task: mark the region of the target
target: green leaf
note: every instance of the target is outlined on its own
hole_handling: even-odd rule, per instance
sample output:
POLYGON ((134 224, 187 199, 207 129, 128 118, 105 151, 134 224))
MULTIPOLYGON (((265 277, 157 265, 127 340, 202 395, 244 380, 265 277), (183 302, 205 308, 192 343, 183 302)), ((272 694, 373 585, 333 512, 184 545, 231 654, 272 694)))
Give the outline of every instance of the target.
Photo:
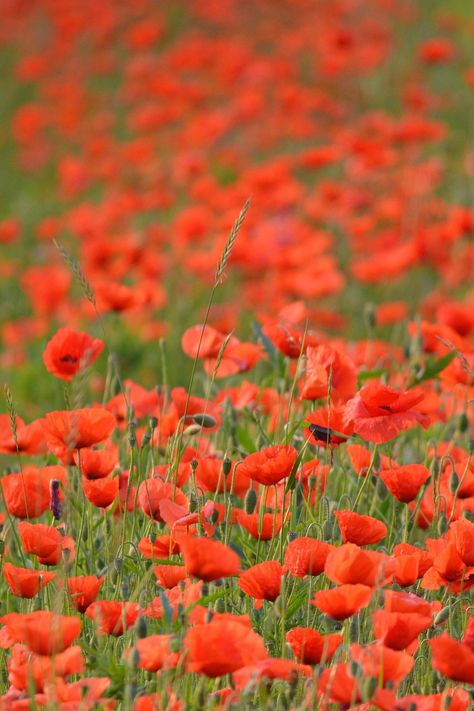
POLYGON ((451 363, 457 353, 454 352, 450 352, 437 359, 433 358, 427 358, 423 369, 414 375, 408 386, 410 388, 422 382, 433 379, 451 363))
POLYGON ((358 375, 358 387, 367 380, 379 378, 389 372, 385 369, 379 369, 371 371, 360 371, 358 375))

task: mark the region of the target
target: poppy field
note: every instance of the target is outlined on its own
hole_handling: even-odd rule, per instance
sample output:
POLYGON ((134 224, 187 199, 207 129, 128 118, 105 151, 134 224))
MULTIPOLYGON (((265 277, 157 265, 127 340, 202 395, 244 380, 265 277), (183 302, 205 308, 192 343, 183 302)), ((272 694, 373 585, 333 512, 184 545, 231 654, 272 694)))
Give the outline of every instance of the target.
POLYGON ((127 711, 272 710, 465 711, 474 705, 474 9, 470 0, 80 0, 1 0, 0 341, 0 711, 115 709, 127 711))

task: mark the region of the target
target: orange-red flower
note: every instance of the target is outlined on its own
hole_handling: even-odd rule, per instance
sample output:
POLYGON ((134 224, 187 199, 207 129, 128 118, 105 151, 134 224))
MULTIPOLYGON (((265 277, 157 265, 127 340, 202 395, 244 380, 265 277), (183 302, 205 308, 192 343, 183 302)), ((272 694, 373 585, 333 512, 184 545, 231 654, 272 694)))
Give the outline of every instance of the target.
POLYGON ((202 537, 184 536, 184 535, 177 538, 183 558, 185 570, 190 576, 198 578, 205 581, 210 581, 230 576, 237 575, 240 569, 240 558, 230 547, 218 541, 202 537))
POLYGON ((330 661, 336 650, 341 644, 343 640, 343 636, 339 634, 332 634, 322 635, 312 628, 302 627, 295 627, 286 633, 286 639, 298 661, 304 664, 318 664, 330 661))
POLYGON ((99 339, 94 339, 86 333, 67 328, 60 328, 48 343, 43 353, 43 359, 46 369, 55 376, 63 380, 70 380, 81 370, 92 364, 104 349, 104 343, 99 339))
POLYGON ((18 532, 23 545, 27 553, 31 553, 37 556, 40 563, 44 565, 57 565, 61 560, 63 553, 67 550, 68 560, 73 560, 75 553, 75 549, 74 540, 68 536, 63 536, 57 528, 43 524, 31 524, 25 521, 18 523, 18 532))
POLYGON ((337 620, 342 620, 353 615, 361 609, 369 604, 373 592, 372 588, 361 584, 346 584, 329 590, 325 590, 315 593, 314 598, 309 602, 330 617, 337 620))
POLYGON ((373 625, 375 637, 387 647, 396 650, 402 650, 407 648, 418 636, 422 632, 432 626, 432 616, 415 612, 389 612, 385 610, 377 610, 373 615, 373 625))
POLYGON ((394 561, 388 556, 377 551, 365 550, 352 543, 346 543, 331 551, 326 559, 325 574, 329 579, 339 585, 350 584, 361 584, 374 587, 383 585, 391 581, 395 567, 394 561))
POLYGON ((113 431, 116 424, 115 417, 105 409, 100 407, 61 411, 54 411, 46 414, 45 418, 44 431, 46 442, 48 449, 65 463, 74 464, 74 450, 91 447, 107 439, 113 431))
POLYGON ((49 655, 61 653, 77 638, 81 630, 81 621, 76 617, 59 615, 49 611, 40 610, 30 613, 9 613, 0 618, 0 622, 6 626, 10 634, 18 641, 26 644, 31 651, 41 655, 49 655))
POLYGON ((84 612, 92 602, 96 599, 105 577, 87 576, 77 576, 75 577, 68 577, 66 583, 70 596, 72 605, 80 612, 84 612))
POLYGON ((23 568, 15 566, 9 562, 3 564, 3 574, 5 579, 13 594, 25 598, 33 598, 38 592, 42 588, 55 578, 57 574, 46 571, 33 570, 29 568, 23 568))
POLYGON ((359 514, 348 510, 340 510, 334 512, 339 525, 344 543, 349 542, 361 546, 375 544, 381 541, 387 534, 387 528, 385 524, 372 516, 359 514))
POLYGON ((387 442, 395 437, 403 430, 409 429, 418 423, 427 426, 429 422, 428 418, 416 409, 416 405, 420 404, 425 396, 423 392, 414 388, 408 391, 398 391, 377 381, 370 381, 345 405, 344 419, 345 423, 353 427, 354 432, 370 442, 379 443, 387 442))
POLYGON ((274 560, 268 560, 251 567, 240 574, 239 582, 239 586, 242 591, 259 601, 264 600, 274 601, 280 593, 281 585, 281 578, 284 573, 284 569, 278 561, 274 560))
POLYGON ((383 470, 378 474, 392 495, 401 502, 408 503, 415 500, 421 488, 430 477, 430 472, 424 465, 418 464, 411 464, 383 470))
POLYGON ((463 641, 458 641, 454 639, 446 632, 436 638, 429 641, 432 653, 432 660, 433 668, 451 680, 469 684, 474 684, 474 617, 469 619, 463 641))
POLYGON ((341 351, 337 350, 326 344, 322 344, 317 347, 308 347, 306 353, 306 366, 305 379, 300 391, 300 397, 305 400, 313 400, 330 397, 334 400, 345 401, 356 393, 357 377, 355 365, 351 359, 341 351))
POLYGON ((333 550, 333 546, 323 541, 304 536, 295 539, 288 544, 285 553, 284 563, 288 570, 293 576, 301 578, 307 575, 315 576, 319 575, 323 572, 328 555, 333 550))
POLYGON ((227 674, 266 658, 267 654, 263 640, 259 635, 237 621, 230 620, 220 621, 216 620, 206 624, 199 624, 189 628, 185 636, 183 645, 186 653, 186 663, 188 671, 206 675, 212 678, 227 674))
POLYGON ((91 603, 84 612, 86 616, 95 621, 99 635, 108 634, 115 636, 120 636, 129 628, 134 625, 138 617, 140 611, 139 604, 132 602, 125 602, 106 600, 100 600, 91 603))
POLYGON ((0 480, 6 507, 10 514, 18 518, 36 518, 49 509, 50 502, 50 480, 58 480, 66 484, 66 470, 61 466, 50 466, 38 468, 26 466, 21 473, 4 476, 0 480))
POLYGON ((244 475, 253 480, 267 486, 276 484, 290 475, 296 460, 298 453, 296 449, 289 445, 273 445, 251 454, 247 456, 243 463, 239 465, 238 469, 239 473, 244 475))

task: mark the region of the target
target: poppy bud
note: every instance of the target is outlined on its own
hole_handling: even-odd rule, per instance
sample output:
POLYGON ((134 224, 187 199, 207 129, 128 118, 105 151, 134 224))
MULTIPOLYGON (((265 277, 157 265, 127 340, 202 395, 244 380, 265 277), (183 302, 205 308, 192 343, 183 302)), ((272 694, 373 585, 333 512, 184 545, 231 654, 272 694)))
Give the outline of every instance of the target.
POLYGON ((123 582, 121 586, 121 591, 122 599, 127 601, 130 595, 130 590, 129 586, 127 582, 123 582))
POLYGON ((437 530, 439 535, 444 535, 445 532, 446 534, 447 526, 447 522, 446 517, 444 513, 440 513, 438 520, 437 526, 437 530))
POLYGON ((449 488, 451 492, 451 493, 455 493, 458 488, 459 484, 459 478, 456 472, 454 471, 453 471, 450 476, 449 483, 449 488))
POLYGON ((364 305, 363 313, 364 321, 366 329, 371 330, 375 327, 376 323, 376 313, 374 304, 369 302, 364 305))
POLYGON ((56 521, 61 518, 62 508, 59 496, 60 485, 60 481, 56 479, 52 479, 50 482, 50 509, 56 521))
MULTIPOLYGON (((458 426, 460 433, 464 433, 468 430, 469 426, 469 420, 466 413, 464 412, 460 415, 459 420, 458 426)), ((450 697, 445 697, 448 698, 450 697)))
POLYGON ((378 686, 378 679, 375 677, 370 677, 363 680, 362 685, 362 696, 365 701, 369 701, 372 698, 376 691, 378 686))
POLYGON ((245 497, 244 504, 244 509, 247 514, 253 514, 257 503, 257 494, 254 488, 250 488, 247 492, 245 497))
POLYGON ((357 661, 353 660, 349 663, 349 675, 353 677, 354 678, 358 676, 364 676, 364 671, 362 667, 357 661))
POLYGON ((283 617, 285 613, 285 609, 284 600, 281 595, 279 595, 274 602, 273 607, 276 617, 281 618, 283 617))
POLYGON ((149 426, 152 431, 157 428, 158 423, 158 419, 155 417, 151 417, 149 421, 149 426))
POLYGON ((147 626, 146 619, 142 616, 140 616, 137 621, 136 624, 136 628, 137 636, 140 638, 145 638, 147 635, 147 626))
POLYGON ((201 589, 201 593, 203 597, 207 596, 209 593, 209 588, 207 584, 205 583, 204 582, 201 589))
POLYGON ((131 653, 129 657, 129 663, 131 667, 137 668, 139 664, 140 660, 140 656, 139 652, 137 648, 134 648, 131 653))
POLYGON ((226 610, 225 600, 222 598, 218 598, 215 602, 215 612, 222 613, 224 613, 226 610))
POLYGON ((205 623, 207 624, 211 622, 213 618, 214 614, 212 610, 208 609, 206 612, 205 617, 205 623))
POLYGON ((437 477, 439 475, 440 469, 439 460, 435 457, 431 463, 430 469, 430 473, 433 478, 437 477))
POLYGON ((176 653, 180 651, 182 646, 180 641, 179 638, 175 637, 170 640, 169 644, 169 648, 172 653, 176 653))
POLYGON ((450 610, 450 606, 448 605, 441 609, 434 618, 434 625, 440 625, 444 623, 449 617, 450 610))
POLYGON ((118 573, 122 572, 123 568, 123 559, 121 558, 115 558, 114 561, 114 567, 118 573))
POLYGON ((217 423, 216 419, 212 416, 208 414, 204 413, 198 413, 192 415, 192 419, 198 424, 205 428, 211 428, 215 427, 217 423))
POLYGON ((192 424, 185 428, 183 432, 183 434, 188 436, 192 436, 199 433, 202 430, 201 425, 197 424, 192 424))
POLYGON ((324 523, 323 528, 323 539, 326 541, 331 541, 333 537, 333 522, 331 519, 327 519, 324 523))
POLYGON ((144 448, 149 445, 149 444, 151 440, 151 433, 148 431, 146 431, 142 438, 141 444, 141 448, 144 448))
POLYGON ((223 460, 222 465, 222 470, 225 476, 226 476, 231 473, 232 466, 232 461, 228 458, 227 457, 223 460))

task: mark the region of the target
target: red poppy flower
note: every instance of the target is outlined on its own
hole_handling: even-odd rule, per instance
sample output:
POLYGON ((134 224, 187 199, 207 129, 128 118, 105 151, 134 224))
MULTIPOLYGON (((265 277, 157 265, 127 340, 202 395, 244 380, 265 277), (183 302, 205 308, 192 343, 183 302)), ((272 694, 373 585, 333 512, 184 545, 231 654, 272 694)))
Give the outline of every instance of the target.
POLYGON ((448 533, 448 539, 452 541, 460 558, 466 566, 474 566, 474 523, 465 518, 461 518, 457 521, 453 521, 450 526, 448 533))
POLYGON ((45 451, 43 426, 44 422, 42 418, 34 421, 27 426, 21 418, 15 416, 15 420, 16 435, 13 434, 11 420, 9 414, 0 414, 0 453, 7 454, 14 454, 18 452, 27 455, 33 455, 45 451))
POLYGON ((86 333, 75 331, 69 328, 60 328, 48 343, 43 353, 43 359, 46 369, 55 376, 63 380, 70 380, 81 370, 91 365, 101 353, 104 347, 103 341, 93 338, 86 333))
POLYGON ((39 468, 27 466, 23 468, 22 473, 5 475, 0 480, 6 507, 10 514, 18 518, 35 518, 47 511, 50 505, 50 480, 58 480, 65 484, 67 477, 66 470, 61 466, 50 466, 39 468))
POLYGON ((184 566, 180 565, 171 565, 163 564, 154 566, 153 571, 160 585, 168 589, 174 588, 176 586, 182 581, 186 579, 187 572, 184 566))
MULTIPOLYGON (((444 633, 438 637, 429 641, 432 653, 432 662, 433 668, 451 680, 469 684, 474 684, 474 646, 471 638, 468 645, 465 641, 458 641, 454 639, 447 633, 444 633)), ((470 622, 472 626, 472 617, 470 622)))
POLYGON ((424 427, 429 424, 429 419, 414 408, 425 398, 424 393, 414 388, 408 391, 398 391, 377 381, 371 381, 361 388, 354 398, 346 404, 344 414, 345 423, 352 426, 354 432, 370 442, 379 443, 387 442, 395 437, 403 430, 408 429, 420 422, 424 427))
POLYGON ((126 602, 103 600, 91 602, 85 611, 86 616, 95 621, 97 628, 98 634, 102 635, 107 634, 118 636, 122 635, 126 630, 134 625, 138 617, 140 609, 138 604, 133 602, 126 602))
POLYGON ((327 557, 334 547, 326 542, 308 537, 299 537, 290 542, 286 547, 284 562, 290 573, 295 577, 301 578, 307 575, 317 576, 321 574, 324 570, 327 557))
POLYGON ((41 589, 57 576, 55 573, 44 571, 33 570, 29 568, 23 568, 15 566, 9 562, 3 564, 3 574, 6 582, 14 595, 29 599, 34 597, 38 592, 41 589))
POLYGON ((298 661, 304 664, 318 664, 330 661, 336 650, 341 644, 343 640, 343 636, 339 634, 332 634, 322 635, 312 628, 302 627, 295 627, 286 633, 286 639, 298 661))
POLYGON ((75 454, 74 457, 76 464, 80 465, 81 475, 87 479, 93 480, 103 478, 109 475, 112 471, 117 463, 117 455, 114 451, 103 449, 104 450, 82 448, 80 454, 75 454))
POLYGON ((430 477, 430 473, 427 467, 420 464, 411 464, 383 470, 378 474, 390 492, 395 498, 404 503, 408 503, 415 500, 421 488, 430 477))
POLYGON ((279 513, 267 513, 261 514, 257 512, 249 515, 240 509, 236 509, 234 513, 236 522, 248 531, 253 538, 265 541, 275 538, 279 533, 282 527, 284 518, 283 514, 279 513))
POLYGON ((229 621, 212 621, 207 624, 198 624, 188 629, 184 639, 183 646, 186 653, 186 665, 188 671, 206 675, 213 678, 233 672, 243 667, 257 662, 267 657, 267 652, 262 638, 257 634, 238 621, 229 621))
POLYGON ((268 486, 276 484, 290 475, 296 460, 298 453, 296 449, 289 445, 273 445, 251 454, 247 456, 243 462, 238 468, 239 473, 261 484, 268 486))
POLYGON ((374 587, 386 584, 392 579, 395 568, 395 563, 390 557, 380 552, 364 550, 352 543, 346 543, 331 551, 326 559, 325 574, 329 579, 339 585, 350 584, 361 584, 374 587))
POLYGON ((310 346, 317 346, 317 341, 311 333, 305 333, 301 330, 297 329, 294 325, 287 321, 284 323, 269 323, 262 329, 264 334, 281 353, 291 358, 296 359, 310 346))
POLYGON ((388 682, 393 682, 397 684, 403 680, 410 672, 414 665, 414 660, 412 656, 406 652, 396 651, 381 644, 376 643, 374 644, 362 646, 357 644, 350 644, 350 654, 351 658, 362 666, 364 673, 368 677, 373 677, 380 680, 384 686, 388 682))
POLYGON ((277 560, 269 560, 253 566, 241 573, 238 584, 242 591, 252 597, 260 601, 265 600, 274 601, 280 593, 282 576, 285 570, 277 560))
POLYGON ((367 606, 370 602, 373 590, 372 588, 361 584, 347 584, 328 590, 326 590, 315 593, 314 598, 309 602, 330 617, 337 620, 342 620, 353 615, 362 608, 367 606))
POLYGON ((78 576, 67 578, 66 584, 70 595, 72 605, 82 614, 96 598, 104 580, 105 576, 98 577, 94 576, 78 576))
POLYGON ((233 674, 233 680, 234 684, 237 689, 243 689, 253 682, 257 683, 261 680, 281 679, 288 682, 296 682, 300 676, 310 677, 312 673, 311 666, 297 663, 287 659, 270 657, 240 669, 233 674))
POLYGON ((178 540, 181 552, 183 556, 185 570, 190 576, 198 578, 205 581, 210 581, 230 576, 237 575, 240 569, 240 558, 230 547, 220 542, 206 538, 189 536, 178 536, 178 540))
POLYGON ((149 538, 143 537, 138 544, 138 548, 141 554, 146 558, 152 559, 167 558, 178 553, 180 549, 178 543, 169 535, 162 535, 154 538, 153 541, 149 538))
POLYGON ((387 534, 387 528, 385 524, 372 516, 358 514, 354 512, 346 510, 334 511, 334 513, 339 525, 344 543, 349 542, 361 546, 375 544, 381 541, 387 534))
POLYGON ((49 611, 40 610, 30 613, 9 613, 0 618, 0 622, 6 626, 10 634, 20 642, 26 644, 31 651, 41 655, 51 655, 63 652, 77 638, 81 630, 81 621, 76 617, 59 615, 49 611))
POLYGON ((165 482, 158 478, 148 478, 141 483, 138 490, 138 503, 143 512, 148 516, 158 521, 163 521, 160 511, 160 506, 161 502, 166 500, 171 501, 180 506, 188 508, 188 499, 180 489, 170 482, 165 482))
MULTIPOLYGON (((358 444, 352 444, 345 447, 351 461, 352 466, 358 476, 365 477, 368 471, 372 460, 373 454, 369 449, 358 444)), ((378 455, 377 460, 377 465, 374 467, 375 471, 379 471, 391 468, 396 463, 388 457, 384 455, 378 455)))
POLYGON ((81 484, 85 497, 95 506, 105 508, 112 504, 119 492, 119 478, 117 477, 106 476, 102 478, 93 480, 82 477, 81 484))
POLYGON ((73 539, 68 536, 62 536, 58 529, 44 524, 31 524, 25 521, 18 523, 18 532, 21 540, 26 552, 38 556, 39 563, 46 565, 56 565, 60 562, 64 551, 68 550, 68 560, 73 560, 75 553, 75 547, 73 539))
MULTIPOLYGON (((171 653, 170 642, 173 636, 169 634, 155 634, 138 640, 137 641, 134 648, 138 653, 138 668, 143 669, 149 672, 157 672, 164 668, 166 669, 175 667, 179 660, 179 655, 171 653)), ((128 657, 132 650, 127 650, 128 657)))
POLYGON ((345 423, 344 418, 344 410, 340 407, 334 406, 328 409, 327 407, 317 409, 308 416, 305 420, 310 424, 304 429, 305 438, 312 444, 323 447, 335 448, 348 439, 352 435, 353 431, 352 425, 345 423))
POLYGON ((306 353, 306 366, 305 379, 300 391, 300 397, 305 400, 315 400, 321 398, 326 398, 330 395, 332 400, 339 400, 344 402, 355 394, 357 387, 357 375, 355 366, 352 360, 342 352, 326 344, 315 347, 308 347, 306 353))
POLYGON ((422 632, 432 626, 432 619, 431 615, 420 614, 415 612, 411 613, 403 612, 388 612, 384 610, 378 610, 373 615, 373 625, 375 637, 387 647, 396 650, 402 650, 407 648, 418 636, 422 632))
POLYGON ((115 428, 116 422, 114 417, 110 412, 100 407, 63 411, 48 412, 45 417, 44 432, 48 449, 65 463, 74 464, 74 449, 88 448, 103 441, 109 437, 115 428))
POLYGON ((85 666, 82 650, 79 646, 69 647, 62 652, 54 655, 54 658, 32 653, 24 644, 15 643, 12 649, 12 654, 8 662, 8 677, 12 686, 21 691, 28 691, 33 683, 36 692, 42 692, 47 684, 59 677, 63 678, 75 674, 80 674, 84 672, 85 666))

